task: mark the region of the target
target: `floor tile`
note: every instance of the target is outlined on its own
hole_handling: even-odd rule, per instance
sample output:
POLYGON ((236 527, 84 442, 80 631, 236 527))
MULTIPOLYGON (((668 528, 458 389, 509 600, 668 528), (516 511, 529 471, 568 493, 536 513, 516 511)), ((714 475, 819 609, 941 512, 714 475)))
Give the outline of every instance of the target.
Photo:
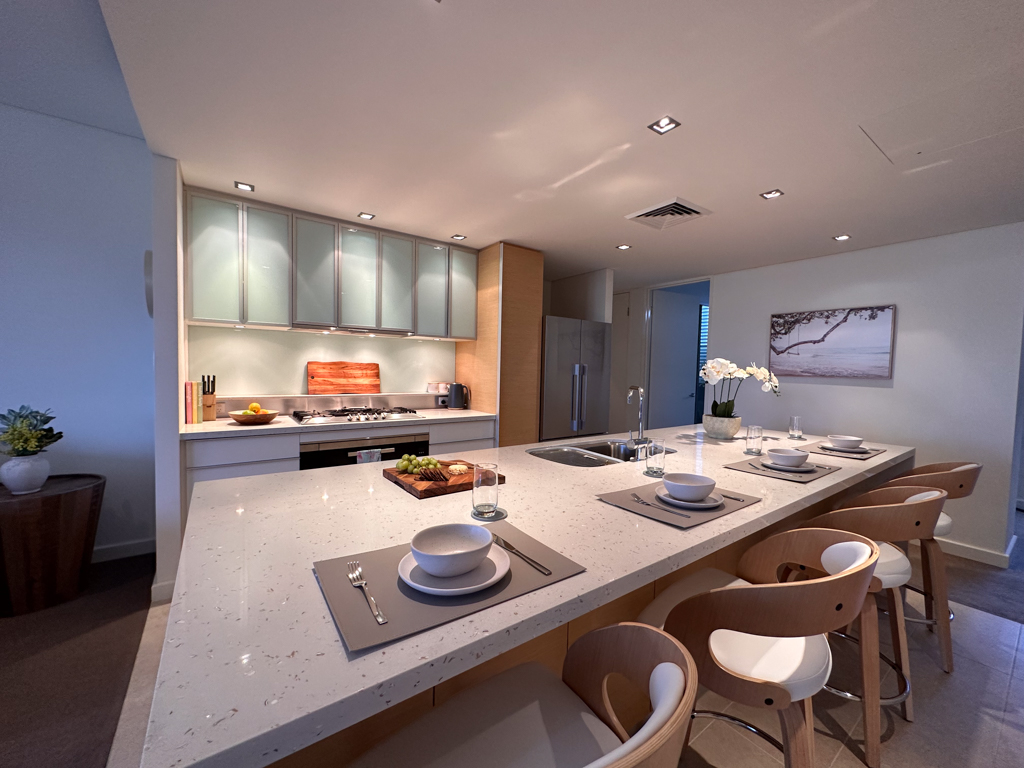
POLYGON ((782 755, 766 744, 765 746, 775 754, 771 754, 743 736, 741 729, 721 721, 714 721, 695 739, 691 739, 689 748, 685 751, 679 764, 680 768, 777 768, 782 764, 782 755))
POLYGON ((1024 678, 1018 677, 1011 679, 1007 702, 1004 713, 993 764, 993 768, 1019 768, 1024 762, 1024 678))
POLYGON ((1019 678, 1024 678, 1024 625, 1022 628, 1018 642, 1012 676, 1019 678))
MULTIPOLYGON (((695 704, 695 710, 700 710, 718 712, 724 712, 733 702, 709 690, 703 686, 699 686, 697 698, 695 704)), ((691 741, 695 738, 715 720, 705 717, 698 717, 693 720, 691 727, 691 741)))
MULTIPOLYGON (((960 604, 950 603, 955 616, 951 629, 953 638, 954 666, 962 658, 968 658, 1002 672, 1009 673, 1013 670, 1015 657, 1021 636, 1021 624, 960 604)), ((922 626, 923 632, 917 633, 911 646, 926 649, 928 658, 937 665, 941 660, 937 634, 922 626)), ((924 597, 908 591, 907 604, 914 611, 912 615, 923 615, 924 597)))

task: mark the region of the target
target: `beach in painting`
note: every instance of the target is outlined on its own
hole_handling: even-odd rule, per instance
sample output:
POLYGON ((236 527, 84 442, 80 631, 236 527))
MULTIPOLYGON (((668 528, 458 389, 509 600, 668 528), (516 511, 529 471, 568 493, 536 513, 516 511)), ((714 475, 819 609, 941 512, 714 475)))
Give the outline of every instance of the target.
POLYGON ((853 316, 830 333, 835 321, 828 323, 820 318, 801 325, 788 335, 773 339, 769 357, 769 368, 778 376, 805 376, 839 378, 890 378, 891 366, 894 309, 887 308, 874 320, 853 316), (827 338, 821 343, 800 343, 822 338, 828 333, 827 338), (787 350, 781 355, 774 350, 787 350))

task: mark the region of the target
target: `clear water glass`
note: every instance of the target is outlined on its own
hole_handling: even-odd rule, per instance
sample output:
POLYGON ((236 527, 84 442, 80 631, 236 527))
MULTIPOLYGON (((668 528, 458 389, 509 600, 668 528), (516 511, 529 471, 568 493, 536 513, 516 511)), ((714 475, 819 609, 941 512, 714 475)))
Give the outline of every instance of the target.
POLYGON ((746 448, 745 453, 753 455, 760 455, 762 452, 763 430, 762 426, 754 426, 752 425, 747 427, 746 436, 746 448))
POLYGON ((665 438, 652 438, 646 445, 645 457, 646 465, 645 475, 656 477, 663 477, 665 473, 665 438))
POLYGON ((801 420, 799 416, 791 416, 789 422, 789 439, 803 439, 802 433, 801 420))
POLYGON ((498 509, 498 476, 497 463, 479 463, 474 466, 474 479, 472 491, 472 500, 474 513, 481 518, 493 517, 498 509))

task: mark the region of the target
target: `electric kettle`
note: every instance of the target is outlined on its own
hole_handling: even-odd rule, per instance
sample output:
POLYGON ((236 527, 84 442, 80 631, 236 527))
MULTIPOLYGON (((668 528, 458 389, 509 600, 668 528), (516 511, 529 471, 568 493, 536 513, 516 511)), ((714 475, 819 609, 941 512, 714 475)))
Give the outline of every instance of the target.
POLYGON ((467 386, 460 383, 450 383, 448 391, 448 409, 467 409, 469 404, 470 394, 467 386))

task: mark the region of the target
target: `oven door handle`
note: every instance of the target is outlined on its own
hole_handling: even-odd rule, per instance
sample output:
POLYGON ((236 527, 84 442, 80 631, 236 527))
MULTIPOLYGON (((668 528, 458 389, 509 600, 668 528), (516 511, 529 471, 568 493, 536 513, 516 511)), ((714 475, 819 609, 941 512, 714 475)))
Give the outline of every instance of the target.
MULTIPOLYGON (((396 449, 393 447, 379 449, 381 454, 394 453, 396 449)), ((356 457, 359 452, 348 452, 347 455, 349 457, 356 457)), ((375 450, 371 448, 365 450, 375 450)))

